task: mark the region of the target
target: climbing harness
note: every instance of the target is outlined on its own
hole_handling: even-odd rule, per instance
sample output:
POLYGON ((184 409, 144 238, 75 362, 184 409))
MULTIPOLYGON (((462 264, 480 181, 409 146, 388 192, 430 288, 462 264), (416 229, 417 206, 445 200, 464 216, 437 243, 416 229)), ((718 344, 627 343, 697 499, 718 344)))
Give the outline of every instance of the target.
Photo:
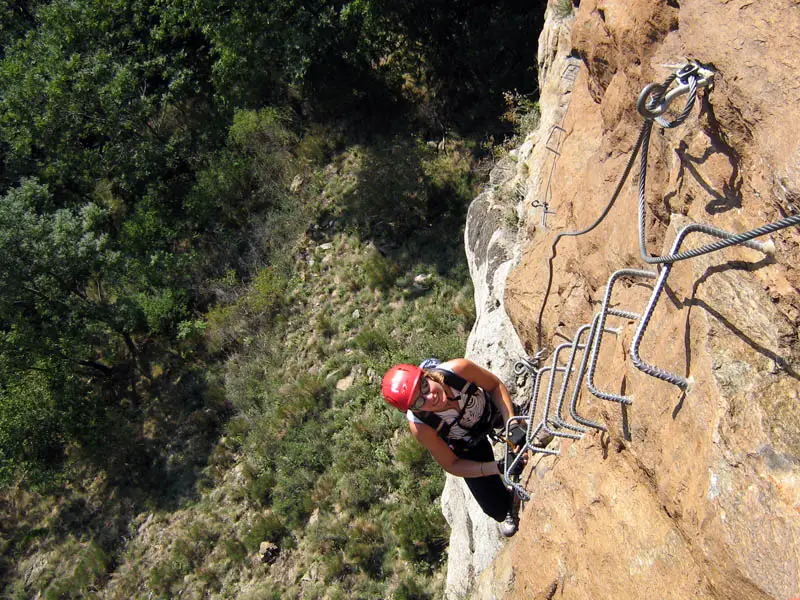
POLYGON ((459 415, 453 422, 447 422, 434 412, 422 411, 415 411, 416 417, 431 428, 455 451, 465 451, 479 443, 485 435, 491 434, 495 427, 500 427, 499 412, 486 394, 479 386, 448 370, 435 367, 429 370, 439 373, 443 376, 445 384, 458 392, 466 401, 458 410, 459 415), (484 407, 478 420, 471 424, 467 424, 464 420, 467 409, 479 393, 484 395, 484 407), (450 432, 456 426, 465 432, 464 438, 450 438, 450 432))
MULTIPOLYGON (((512 480, 511 476, 526 452, 558 455, 558 451, 535 445, 535 440, 540 433, 571 439, 579 439, 590 428, 605 432, 606 426, 581 416, 576 407, 583 380, 589 392, 599 398, 629 406, 634 398, 597 389, 594 379, 603 333, 619 334, 619 330, 605 326, 609 315, 638 323, 630 349, 632 364, 645 373, 674 385, 686 392, 691 389, 694 379, 675 374, 644 361, 638 353, 642 340, 674 263, 717 251, 735 245, 743 245, 769 255, 774 254, 775 246, 772 240, 757 243, 754 239, 800 223, 800 215, 793 215, 743 233, 732 233, 701 223, 690 224, 680 230, 667 256, 652 256, 646 248, 646 204, 645 199, 648 153, 651 133, 654 122, 666 129, 675 128, 686 120, 694 107, 699 89, 712 87, 715 72, 698 62, 691 61, 679 68, 662 83, 651 83, 642 90, 636 104, 638 112, 645 120, 627 163, 610 199, 594 222, 581 230, 561 233, 554 238, 548 263, 548 280, 538 318, 538 350, 534 356, 521 358, 514 367, 518 376, 527 373, 533 377, 533 387, 530 399, 524 406, 523 414, 507 420, 506 433, 519 424, 527 429, 526 443, 520 452, 514 456, 506 449, 504 478, 522 500, 529 500, 530 496, 523 486, 512 480), (542 321, 553 280, 553 262, 557 255, 557 244, 563 237, 576 237, 590 232, 604 220, 619 196, 634 164, 640 154, 637 213, 640 255, 646 264, 660 265, 660 272, 640 269, 622 269, 613 273, 608 280, 601 308, 589 324, 582 325, 569 343, 559 345, 554 351, 550 365, 541 366, 545 352, 542 342, 542 321), (656 281, 643 314, 609 307, 614 285, 622 278, 638 278, 656 281), (577 425, 566 422, 561 415, 577 355, 581 350, 583 354, 576 376, 569 407, 570 417, 577 425), (718 239, 696 249, 680 252, 681 246, 688 236, 698 232, 718 239), (685 94, 688 100, 675 119, 667 120, 666 114, 671 104, 685 94), (537 417, 538 397, 543 386, 543 377, 548 378, 543 409, 537 417), (553 401, 554 381, 560 373, 561 383, 557 398, 553 401), (565 365, 560 365, 560 354, 569 349, 569 357, 565 365)), ((546 212, 549 207, 546 196, 543 206, 546 212)), ((546 194, 551 186, 548 178, 546 194)), ((553 149, 556 158, 561 154, 553 149)), ((574 68, 571 72, 574 83, 574 68)))

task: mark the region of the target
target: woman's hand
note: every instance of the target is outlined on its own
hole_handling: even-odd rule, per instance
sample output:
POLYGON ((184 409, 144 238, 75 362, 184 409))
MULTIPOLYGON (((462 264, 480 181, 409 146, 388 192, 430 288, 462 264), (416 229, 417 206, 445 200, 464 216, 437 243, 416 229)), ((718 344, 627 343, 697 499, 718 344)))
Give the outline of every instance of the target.
MULTIPOLYGON (((511 476, 515 476, 521 474, 528 460, 528 456, 527 453, 518 460, 509 474, 511 476)), ((505 458, 497 460, 497 468, 500 474, 504 474, 506 466, 505 462, 505 458)), ((510 457, 513 462, 514 457, 510 457)))

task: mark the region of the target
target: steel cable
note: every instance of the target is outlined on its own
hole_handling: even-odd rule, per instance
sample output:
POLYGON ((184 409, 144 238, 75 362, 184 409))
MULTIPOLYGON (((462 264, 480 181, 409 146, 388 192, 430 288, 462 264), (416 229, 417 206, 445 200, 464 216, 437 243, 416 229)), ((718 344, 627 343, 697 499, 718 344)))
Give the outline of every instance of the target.
POLYGON ((560 240, 565 237, 576 237, 590 232, 602 222, 615 203, 621 191, 623 186, 629 175, 641 146, 648 127, 642 127, 640 133, 624 171, 611 198, 600 215, 593 223, 584 229, 577 231, 560 233, 555 238, 551 248, 551 256, 548 261, 548 280, 542 304, 539 313, 537 323, 537 344, 540 349, 542 346, 542 322, 544 312, 552 285, 553 277, 553 262, 557 255, 557 245, 560 240))

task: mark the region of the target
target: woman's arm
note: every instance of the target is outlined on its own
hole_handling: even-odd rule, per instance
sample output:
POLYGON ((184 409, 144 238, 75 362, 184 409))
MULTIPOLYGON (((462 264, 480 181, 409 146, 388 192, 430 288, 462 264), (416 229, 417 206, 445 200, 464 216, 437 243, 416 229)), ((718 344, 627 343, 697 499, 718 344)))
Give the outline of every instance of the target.
POLYGON ((501 380, 494 374, 471 361, 466 359, 461 358, 448 361, 440 366, 444 368, 448 369, 467 380, 472 382, 484 389, 489 394, 492 401, 501 412, 504 424, 514 414, 514 410, 508 390, 501 380))
POLYGON ((409 426, 413 435, 422 445, 426 447, 437 462, 445 471, 455 476, 470 478, 500 474, 497 465, 494 461, 488 462, 481 462, 463 459, 456 456, 442 438, 440 438, 432 428, 425 424, 409 422, 409 426))

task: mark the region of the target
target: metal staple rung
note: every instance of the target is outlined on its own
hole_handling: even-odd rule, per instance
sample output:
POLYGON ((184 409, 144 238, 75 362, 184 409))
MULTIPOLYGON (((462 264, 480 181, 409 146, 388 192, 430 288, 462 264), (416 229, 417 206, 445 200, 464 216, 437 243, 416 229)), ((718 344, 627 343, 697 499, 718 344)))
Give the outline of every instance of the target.
MULTIPOLYGON (((510 445, 507 443, 505 447, 505 454, 503 478, 506 484, 510 486, 517 494, 521 500, 526 501, 530 500, 530 496, 522 485, 512 479, 511 474, 525 455, 525 447, 519 451, 517 455, 510 461, 512 455, 510 445)), ((526 420, 524 416, 512 416, 507 420, 505 431, 506 439, 508 439, 511 426, 519 422, 525 423, 526 420)))
MULTIPOLYGON (((668 263, 663 266, 661 273, 652 293, 643 317, 634 336, 630 352, 631 359, 635 366, 647 374, 673 384, 686 392, 690 387, 691 380, 646 363, 639 357, 639 346, 662 292, 668 276, 674 263, 668 263)), ((725 240, 730 239, 731 234, 705 224, 693 223, 682 229, 678 234, 670 251, 670 255, 676 255, 687 236, 692 233, 699 232, 714 236, 725 240)), ((766 244, 762 244, 760 250, 766 253, 769 249, 766 244)), ((746 244, 753 248, 754 241, 746 244)))
POLYGON ((546 219, 547 215, 557 214, 553 211, 548 210, 548 206, 549 205, 545 204, 542 213, 541 224, 543 228, 546 228, 546 219))
POLYGON ((553 125, 546 141, 545 148, 558 156, 561 156, 560 152, 556 149, 560 146, 561 141, 560 136, 556 145, 556 148, 552 148, 550 145, 553 135, 556 131, 565 132, 567 131, 559 125, 553 125))
POLYGON ((541 423, 541 427, 548 433, 554 436, 575 439, 580 439, 581 436, 569 433, 552 430, 548 427, 548 423, 552 422, 549 415, 553 388, 555 378, 553 373, 560 372, 565 373, 565 377, 567 376, 569 367, 559 367, 558 362, 560 354, 563 350, 572 347, 572 343, 559 345, 554 351, 552 364, 550 370, 551 373, 545 398, 545 405, 541 423))
POLYGON ((525 449, 533 453, 539 453, 553 455, 560 455, 559 451, 540 447, 533 445, 533 441, 537 435, 541 432, 542 428, 542 423, 539 423, 531 435, 530 431, 526 442, 525 449))
POLYGON ((607 314, 624 318, 629 319, 634 321, 640 318, 639 314, 627 311, 609 308, 607 314))
POLYGON ((574 63, 569 63, 565 68, 562 73, 562 79, 566 79, 574 83, 575 80, 580 69, 580 66, 574 63))
MULTIPOLYGON (((560 418, 554 418, 551 422, 558 427, 569 429, 573 431, 580 433, 585 433, 586 429, 585 427, 574 425, 567 422, 560 418)), ((579 436, 579 438, 583 436, 579 436)))
POLYGON ((605 321, 606 317, 612 310, 616 311, 616 309, 609 309, 609 304, 613 288, 616 282, 623 276, 628 277, 656 278, 658 273, 637 269, 622 269, 613 273, 609 278, 607 284, 601 311, 596 335, 592 345, 591 358, 587 375, 587 389, 596 396, 602 399, 616 402, 627 405, 631 404, 632 399, 630 397, 599 390, 594 383, 594 374, 602 340, 602 335, 605 329, 605 321))
POLYGON ((577 423, 589 427, 602 431, 608 430, 604 425, 583 417, 577 413, 577 402, 581 386, 586 370, 587 364, 590 354, 590 349, 598 326, 600 314, 598 313, 593 319, 592 323, 584 325, 578 329, 575 340, 579 341, 584 332, 589 331, 589 335, 587 339, 585 351, 579 369, 570 404, 570 415, 577 423))

